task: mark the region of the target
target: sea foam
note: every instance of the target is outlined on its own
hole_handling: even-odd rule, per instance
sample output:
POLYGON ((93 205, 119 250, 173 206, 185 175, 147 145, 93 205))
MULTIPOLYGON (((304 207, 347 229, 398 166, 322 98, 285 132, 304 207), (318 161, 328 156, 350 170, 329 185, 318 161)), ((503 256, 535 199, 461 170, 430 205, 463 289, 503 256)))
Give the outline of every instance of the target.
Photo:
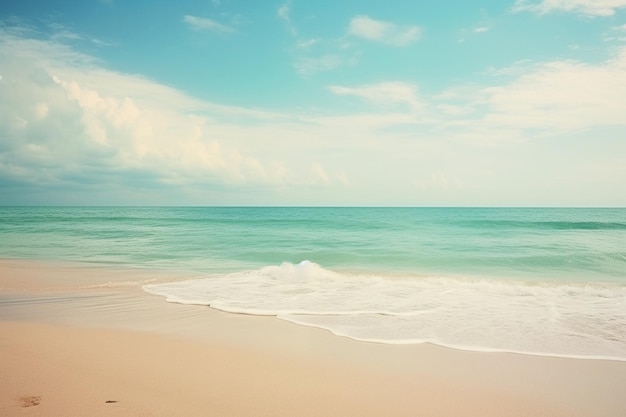
POLYGON ((556 283, 431 276, 385 276, 380 274, 342 273, 328 270, 313 262, 304 261, 297 264, 287 263, 242 272, 212 275, 202 279, 144 286, 144 291, 166 297, 169 302, 206 305, 227 312, 257 315, 269 315, 298 324, 326 329, 334 334, 358 340, 393 344, 430 343, 462 349, 482 351, 502 351, 555 356, 626 360, 626 286, 613 283, 556 283))

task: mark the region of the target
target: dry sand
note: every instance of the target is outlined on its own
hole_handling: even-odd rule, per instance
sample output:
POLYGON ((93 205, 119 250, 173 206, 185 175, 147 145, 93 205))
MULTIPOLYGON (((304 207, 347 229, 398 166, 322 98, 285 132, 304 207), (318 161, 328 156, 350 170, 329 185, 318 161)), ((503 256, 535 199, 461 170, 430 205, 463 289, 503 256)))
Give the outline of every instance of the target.
POLYGON ((0 416, 456 416, 585 416, 622 417, 626 415, 626 362, 571 359, 458 351, 428 345, 394 346, 356 342, 316 329, 302 327, 271 318, 224 314, 205 307, 174 305, 140 291, 141 282, 182 278, 144 271, 125 271, 83 266, 2 259, 0 263, 0 416))

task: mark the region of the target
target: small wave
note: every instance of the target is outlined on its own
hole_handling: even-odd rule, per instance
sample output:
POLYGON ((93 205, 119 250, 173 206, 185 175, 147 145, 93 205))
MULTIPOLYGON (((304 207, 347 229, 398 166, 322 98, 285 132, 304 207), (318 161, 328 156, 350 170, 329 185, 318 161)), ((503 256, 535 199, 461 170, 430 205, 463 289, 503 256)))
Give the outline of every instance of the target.
POLYGON ((348 274, 328 270, 313 262, 305 261, 297 264, 285 263, 237 273, 210 276, 202 279, 144 286, 145 291, 164 296, 171 302, 206 305, 231 313, 274 316, 297 324, 323 328, 337 334, 358 340, 385 343, 433 343, 445 346, 464 346, 476 350, 518 352, 578 357, 626 358, 626 286, 619 284, 605 284, 542 282, 527 283, 518 281, 422 276, 387 277, 382 275, 348 274))

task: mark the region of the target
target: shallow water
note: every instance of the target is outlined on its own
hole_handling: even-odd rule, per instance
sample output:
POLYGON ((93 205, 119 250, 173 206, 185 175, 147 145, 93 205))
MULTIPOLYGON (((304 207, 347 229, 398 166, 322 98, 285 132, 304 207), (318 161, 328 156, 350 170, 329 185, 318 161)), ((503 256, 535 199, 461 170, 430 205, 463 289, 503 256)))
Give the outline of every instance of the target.
POLYGON ((353 339, 391 343, 433 343, 470 350, 509 351, 544 355, 626 359, 626 209, 391 208, 118 208, 0 207, 0 256, 7 257, 67 260, 114 266, 191 272, 199 279, 146 286, 146 290, 180 303, 209 305, 222 311, 275 316, 297 324, 319 327, 353 339))

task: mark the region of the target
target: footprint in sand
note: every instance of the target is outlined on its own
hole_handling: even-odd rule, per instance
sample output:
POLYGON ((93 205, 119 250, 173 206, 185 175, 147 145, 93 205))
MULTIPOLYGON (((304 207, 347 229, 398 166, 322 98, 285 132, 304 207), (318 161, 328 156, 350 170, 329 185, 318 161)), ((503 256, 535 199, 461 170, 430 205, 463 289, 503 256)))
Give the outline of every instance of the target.
POLYGON ((24 408, 31 407, 39 405, 41 401, 41 397, 39 396, 23 396, 17 399, 20 407, 24 408))

